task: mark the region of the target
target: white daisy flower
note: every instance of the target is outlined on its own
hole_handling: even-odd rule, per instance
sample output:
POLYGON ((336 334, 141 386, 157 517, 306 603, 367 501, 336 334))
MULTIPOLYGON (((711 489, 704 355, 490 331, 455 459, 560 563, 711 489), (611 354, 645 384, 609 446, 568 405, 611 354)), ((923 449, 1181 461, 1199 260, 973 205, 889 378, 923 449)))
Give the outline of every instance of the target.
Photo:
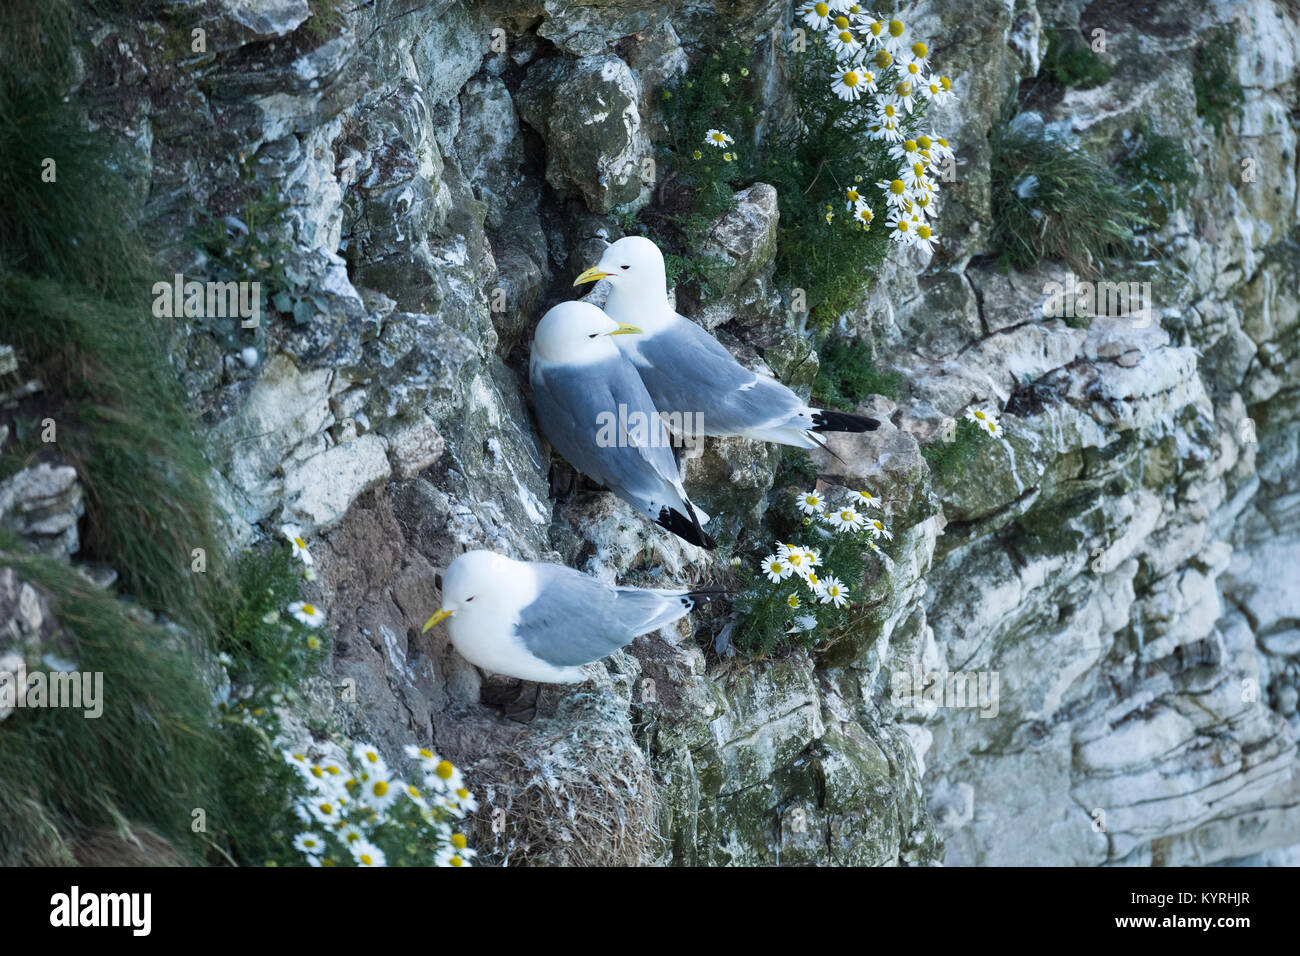
POLYGON ((934 251, 937 241, 929 224, 924 219, 918 218, 914 221, 911 241, 912 245, 930 252, 934 251))
POLYGON ((460 813, 463 817, 464 812, 476 812, 478 809, 478 804, 476 799, 468 789, 461 785, 453 790, 451 797, 460 813))
POLYGON ((863 226, 864 229, 869 229, 870 225, 874 218, 874 213, 868 205, 863 203, 854 211, 854 219, 863 226))
POLYGON ((892 539, 892 535, 886 528, 883 522, 878 519, 868 519, 866 523, 867 531, 875 538, 880 538, 887 541, 892 539))
POLYGON ((913 191, 924 190, 932 183, 927 174, 926 165, 918 161, 900 170, 899 176, 908 189, 913 191))
POLYGON ((346 823, 337 830, 337 836, 345 845, 350 846, 364 838, 364 834, 359 827, 351 823, 346 823))
POLYGON ((875 15, 867 13, 862 13, 851 18, 868 46, 875 47, 882 44, 887 32, 887 21, 880 19, 875 15))
POLYGON ((815 2, 806 4, 798 9, 797 14, 810 29, 817 30, 826 29, 830 24, 833 14, 830 4, 823 2, 815 2))
POLYGON ((386 867, 386 857, 383 851, 373 843, 363 838, 354 842, 350 846, 351 854, 359 867, 386 867))
POLYGON ((820 598, 824 586, 822 580, 811 568, 804 577, 809 586, 816 596, 820 598))
POLYGON ((456 790, 464 787, 463 779, 459 770, 448 761, 442 760, 425 775, 426 787, 437 792, 451 794, 456 790))
POLYGON ((714 146, 723 150, 734 142, 733 138, 729 135, 722 131, 717 129, 709 129, 705 135, 705 140, 706 144, 714 146))
POLYGON ((859 99, 864 89, 875 92, 875 84, 870 74, 855 67, 842 65, 830 76, 831 82, 831 90, 840 99, 847 102, 853 102, 859 99))
POLYGON ((846 209, 852 212, 865 204, 865 199, 859 191, 856 186, 850 186, 845 189, 846 209))
POLYGON ((916 140, 907 139, 890 147, 889 152, 890 157, 901 164, 911 164, 923 160, 921 148, 916 140))
POLYGON ((298 601, 289 605, 288 610, 299 622, 311 627, 318 627, 325 619, 323 612, 316 606, 306 602, 298 601))
POLYGON ((833 576, 827 576, 823 583, 823 591, 820 599, 822 604, 829 603, 837 607, 842 607, 847 603, 846 588, 840 580, 833 576))
POLYGON ((781 557, 775 554, 771 554, 763 559, 762 565, 764 573, 773 584, 784 580, 794 573, 794 569, 781 557))
POLYGON ((901 179, 878 181, 875 185, 880 189, 890 207, 896 210, 902 209, 909 197, 906 183, 901 179))
POLYGON ((833 52, 839 57, 853 57, 862 49, 862 43, 847 26, 836 30, 828 35, 828 42, 833 52))
POLYGON ((929 50, 926 43, 918 41, 911 44, 908 50, 907 62, 916 64, 919 67, 924 68, 929 56, 929 50))
POLYGON ((983 426, 993 438, 1003 438, 1003 432, 1002 428, 998 422, 990 420, 983 426))
POLYGON ((907 50, 908 44, 906 36, 906 28, 903 22, 897 19, 890 19, 885 27, 882 39, 885 49, 897 56, 907 50))
POLYGON ((824 502, 822 498, 814 492, 800 493, 797 503, 799 510, 806 515, 818 515, 824 510, 824 502))
POLYGON ((293 556, 300 559, 304 564, 309 566, 313 564, 314 560, 307 549, 306 543, 299 528, 292 525, 281 526, 281 532, 291 543, 293 550, 293 556))
POLYGON ((978 408, 970 408, 964 414, 964 418, 986 429, 988 424, 997 422, 994 416, 978 408))
POLYGON ((787 598, 785 603, 791 608, 796 609, 800 607, 801 603, 797 594, 792 592, 787 598))
POLYGON ((850 492, 850 498, 857 503, 867 507, 882 508, 882 501, 867 490, 850 492))
POLYGON ((362 783, 358 796, 358 802, 362 805, 381 813, 386 810, 402 795, 403 787, 400 781, 390 780, 385 774, 370 773, 362 783))
POLYGON ((320 823, 332 825, 341 819, 341 802, 336 798, 332 799, 319 795, 312 799, 306 806, 307 811, 313 819, 320 823))
POLYGON ((915 99, 920 93, 920 87, 915 79, 904 76, 896 82, 892 91, 909 114, 914 111, 915 99))
POLYGON ((371 745, 359 742, 354 745, 352 752, 353 758, 364 771, 379 776, 387 776, 388 770, 385 761, 377 749, 371 745))
POLYGON ((822 563, 821 555, 819 550, 812 548, 805 548, 804 552, 808 559, 810 566, 815 567, 820 566, 822 563))
POLYGON ((297 834, 293 841, 294 848, 300 852, 309 856, 319 856, 325 851, 325 843, 323 838, 315 832, 308 831, 297 834))
POLYGON ((813 566, 807 553, 801 548, 791 546, 783 557, 786 562, 793 570, 797 574, 803 577, 807 575, 813 566))
POLYGON ((856 532, 864 526, 866 520, 851 506, 828 512, 824 517, 827 522, 838 531, 856 532))
POLYGON ((913 215, 902 210, 895 210, 891 215, 888 221, 891 239, 898 242, 908 244, 912 244, 915 225, 913 215))

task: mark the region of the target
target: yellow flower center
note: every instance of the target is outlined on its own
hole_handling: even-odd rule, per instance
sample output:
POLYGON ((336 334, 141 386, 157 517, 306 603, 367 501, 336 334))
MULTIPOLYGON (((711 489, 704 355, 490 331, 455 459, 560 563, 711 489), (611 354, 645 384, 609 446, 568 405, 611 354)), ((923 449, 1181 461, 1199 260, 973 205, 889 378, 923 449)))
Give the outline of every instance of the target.
POLYGON ((892 62, 892 56, 887 50, 880 50, 875 57, 876 64, 882 69, 884 69, 890 66, 892 62))
POLYGON ((467 840, 464 834, 458 833, 453 833, 450 839, 451 845, 458 849, 464 849, 467 845, 467 840))
POLYGON ((847 18, 843 16, 839 16, 834 19, 835 26, 842 30, 847 30, 849 26, 849 22, 847 18))
POLYGON ((375 782, 372 788, 373 794, 378 797, 384 797, 388 790, 388 782, 381 780, 375 782))
POLYGON ((319 779, 323 776, 321 768, 319 766, 313 765, 310 770, 312 775, 319 779))
POLYGON ((912 152, 917 150, 917 142, 909 139, 904 141, 903 147, 906 152, 912 152))
POLYGON ((852 202, 856 202, 860 198, 860 194, 853 188, 846 189, 846 198, 852 202))
POLYGON ((905 29, 904 25, 901 21, 894 19, 889 22, 889 31, 892 37, 898 37, 902 35, 905 29))
POLYGON ((917 147, 918 146, 922 149, 929 149, 931 145, 931 141, 928 136, 922 135, 915 140, 917 147))
MULTIPOLYGON (((951 87, 951 82, 949 78, 941 76, 939 81, 944 91, 949 91, 951 87)), ((945 140, 940 140, 943 145, 947 145, 945 140)))
POLYGON ((458 856, 453 856, 450 861, 450 865, 454 867, 459 867, 463 866, 464 861, 458 856))
POLYGON ((905 220, 900 220, 898 224, 898 230, 901 232, 907 232, 909 228, 909 223, 905 220))
POLYGON ((931 231, 929 227, 925 225, 920 225, 917 229, 918 235, 923 239, 929 239, 931 235, 931 231))
POLYGON ((846 510, 841 512, 841 520, 847 522, 851 521, 854 517, 851 511, 846 510))
POLYGON ((982 421, 986 421, 986 415, 981 411, 977 410, 973 413, 975 417, 982 421))
POLYGON ((788 605, 793 608, 797 608, 799 605, 799 598, 795 595, 791 595, 787 600, 788 605))
POLYGON ((778 562, 774 562, 769 565, 771 572, 779 574, 783 569, 782 565, 778 562))
POLYGON ((315 616, 316 610, 312 604, 303 604, 301 609, 304 614, 308 616, 315 616))
POLYGON ((842 78, 842 82, 847 86, 851 88, 858 86, 859 78, 856 72, 851 71, 845 73, 842 78))
POLYGON ((715 133, 712 137, 714 141, 719 143, 724 142, 725 138, 724 134, 719 133, 715 133))
POLYGON ((906 187, 902 180, 896 179, 890 183, 889 188, 891 193, 895 195, 901 195, 905 192, 906 187))
POLYGON ((306 549, 305 541, 300 537, 295 537, 293 540, 296 545, 300 548, 306 549))
POLYGON ((838 39, 843 43, 847 44, 852 42, 853 38, 851 33, 847 31, 843 31, 838 34, 838 39))
POLYGON ((869 29, 872 35, 877 37, 880 36, 883 30, 883 25, 879 20, 870 24, 869 29))
POLYGON ((814 9, 816 13, 819 17, 825 17, 829 12, 829 6, 825 3, 820 2, 815 4, 814 9))
POLYGON ((465 788, 460 788, 456 790, 457 796, 462 800, 468 799, 470 795, 469 791, 465 788))
POLYGON ((925 43, 921 42, 917 42, 912 45, 911 49, 913 53, 918 59, 923 58, 927 55, 928 49, 925 43))
POLYGON ((439 763, 435 769, 435 773, 442 779, 447 780, 451 778, 454 772, 454 766, 449 762, 444 760, 439 763))
POLYGON ((866 222, 870 222, 873 218, 873 213, 868 207, 858 212, 859 218, 866 222))
POLYGON ((362 864, 367 866, 372 865, 373 861, 371 855, 362 853, 359 858, 359 859, 362 864))
POLYGON ((912 92, 912 84, 907 81, 901 81, 896 84, 896 91, 900 97, 905 97, 910 96, 912 92))
POLYGON ((924 174, 924 167, 921 163, 913 164, 913 170, 914 174, 919 178, 924 174))

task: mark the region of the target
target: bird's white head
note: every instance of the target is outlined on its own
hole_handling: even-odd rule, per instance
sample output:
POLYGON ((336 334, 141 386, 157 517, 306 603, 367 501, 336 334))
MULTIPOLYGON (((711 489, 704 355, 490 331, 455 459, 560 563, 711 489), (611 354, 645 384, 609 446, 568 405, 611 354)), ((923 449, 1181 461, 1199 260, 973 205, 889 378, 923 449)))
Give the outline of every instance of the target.
POLYGON ((572 364, 595 361, 617 354, 617 348, 608 336, 639 333, 641 328, 617 322, 598 307, 581 301, 570 301, 558 305, 549 310, 540 321, 534 334, 533 353, 548 362, 558 364, 572 364))
POLYGON ((625 319, 636 314, 639 324, 644 316, 653 316, 665 311, 672 314, 668 305, 666 274, 663 256, 657 245, 650 239, 639 236, 627 236, 608 246, 597 265, 583 272, 575 281, 574 286, 604 279, 610 283, 611 290, 604 309, 617 319, 625 319))
POLYGON ((502 605, 502 599, 519 588, 518 562, 490 551, 477 550, 467 552, 457 557, 442 576, 442 608, 425 622, 422 630, 427 631, 441 621, 453 615, 472 617, 477 611, 499 609, 502 605))

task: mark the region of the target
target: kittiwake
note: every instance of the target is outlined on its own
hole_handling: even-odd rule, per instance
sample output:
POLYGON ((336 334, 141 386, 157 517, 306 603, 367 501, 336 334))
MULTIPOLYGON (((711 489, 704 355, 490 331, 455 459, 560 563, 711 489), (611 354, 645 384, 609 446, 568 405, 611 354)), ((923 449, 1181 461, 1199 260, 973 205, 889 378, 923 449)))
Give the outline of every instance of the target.
POLYGON ((640 328, 616 322, 593 304, 566 301, 546 312, 535 331, 530 364, 530 378, 539 426, 553 446, 575 467, 614 492, 648 518, 692 544, 712 549, 716 543, 700 527, 708 516, 696 512, 683 487, 671 446, 671 438, 636 371, 623 356, 610 337, 640 333, 640 328))
POLYGON ((611 586, 578 571, 555 564, 519 561, 488 551, 478 550, 459 555, 442 576, 442 608, 424 623, 424 632, 446 618, 451 642, 466 660, 488 671, 529 681, 572 684, 585 679, 579 666, 607 656, 643 634, 652 632, 687 615, 699 599, 708 600, 710 593, 611 586))
POLYGON ((612 287, 603 309, 615 321, 636 324, 643 332, 632 341, 618 341, 617 346, 635 366, 656 407, 685 428, 693 422, 701 423, 703 435, 743 437, 805 448, 823 446, 813 433, 842 431, 859 432, 877 429, 878 420, 808 406, 792 390, 769 376, 746 370, 714 337, 690 319, 677 313, 668 302, 664 259, 655 242, 643 237, 630 235, 609 245, 598 264, 579 275, 574 285, 606 279, 612 287))

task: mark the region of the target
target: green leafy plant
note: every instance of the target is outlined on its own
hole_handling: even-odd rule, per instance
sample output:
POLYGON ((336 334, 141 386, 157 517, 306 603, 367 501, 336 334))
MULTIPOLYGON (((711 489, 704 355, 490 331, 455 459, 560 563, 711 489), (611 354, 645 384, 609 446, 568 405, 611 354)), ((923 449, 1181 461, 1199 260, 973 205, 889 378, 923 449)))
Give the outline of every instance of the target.
POLYGON ((957 421, 951 441, 936 440, 922 446, 922 454, 930 469, 932 480, 941 484, 950 484, 965 476, 970 466, 977 458, 983 443, 987 437, 983 428, 969 420, 964 418, 957 421))
POLYGON ((1063 31, 1050 26, 1043 31, 1047 49, 1041 60, 1040 72, 1060 86, 1086 89, 1098 86, 1105 82, 1111 74, 1111 69, 1091 48, 1076 30, 1063 31))
POLYGON ((876 369, 870 344, 863 340, 834 340, 819 350, 820 364, 812 393, 831 407, 852 410, 871 395, 878 394, 894 399, 899 397, 899 376, 894 373, 882 373, 876 369))

